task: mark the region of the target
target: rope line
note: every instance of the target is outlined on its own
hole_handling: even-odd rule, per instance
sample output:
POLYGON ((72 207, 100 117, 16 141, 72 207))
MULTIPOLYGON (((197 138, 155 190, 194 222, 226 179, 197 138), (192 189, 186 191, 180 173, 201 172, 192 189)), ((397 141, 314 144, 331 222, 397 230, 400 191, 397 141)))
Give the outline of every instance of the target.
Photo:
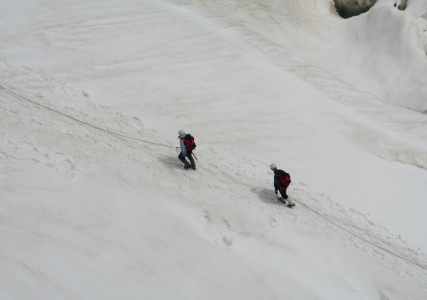
POLYGON ((135 140, 142 142, 160 146, 162 146, 170 148, 179 148, 173 146, 156 143, 128 136, 115 132, 93 125, 78 119, 63 113, 41 104, 27 98, 7 88, 0 84, 0 88, 6 91, 15 96, 25 100, 33 104, 41 107, 68 118, 75 121, 91 127, 105 132, 125 138, 135 140))
MULTIPOLYGON (((138 141, 155 145, 162 146, 170 148, 179 148, 173 146, 156 143, 128 136, 105 129, 88 123, 68 115, 36 102, 29 99, 7 88, 0 84, 0 88, 6 91, 15 96, 25 100, 33 104, 41 107, 75 121, 90 127, 121 137, 138 141)), ((365 239, 346 229, 324 216, 297 200, 296 201, 293 197, 289 197, 292 199, 314 213, 337 227, 359 239, 365 242, 394 256, 404 260, 408 262, 425 270, 427 270, 427 268, 412 261, 404 257, 392 252, 365 239)))
POLYGON ((357 238, 369 244, 386 252, 397 257, 406 261, 425 270, 427 270, 427 268, 408 259, 404 257, 390 251, 369 241, 346 229, 331 220, 317 212, 301 202, 296 200, 292 197, 290 197, 291 199, 305 207, 309 210, 316 214, 337 227, 343 230, 357 238))

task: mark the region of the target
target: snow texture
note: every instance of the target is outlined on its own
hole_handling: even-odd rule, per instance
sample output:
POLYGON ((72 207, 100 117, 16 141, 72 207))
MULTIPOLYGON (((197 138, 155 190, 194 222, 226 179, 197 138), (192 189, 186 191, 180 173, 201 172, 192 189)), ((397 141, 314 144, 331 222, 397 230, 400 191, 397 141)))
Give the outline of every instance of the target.
POLYGON ((0 1, 0 295, 0 299, 358 299, 427 299, 427 220, 427 115, 418 111, 426 111, 426 64, 417 35, 425 20, 398 10, 387 2, 377 3, 368 13, 346 20, 337 17, 330 2, 319 0, 284 1, 126 0, 66 1, 0 1), (291 174, 292 183, 287 192, 297 203, 293 209, 277 204, 269 164, 274 163, 291 174), (176 152, 178 130, 182 128, 196 138, 197 171, 184 170, 176 152))

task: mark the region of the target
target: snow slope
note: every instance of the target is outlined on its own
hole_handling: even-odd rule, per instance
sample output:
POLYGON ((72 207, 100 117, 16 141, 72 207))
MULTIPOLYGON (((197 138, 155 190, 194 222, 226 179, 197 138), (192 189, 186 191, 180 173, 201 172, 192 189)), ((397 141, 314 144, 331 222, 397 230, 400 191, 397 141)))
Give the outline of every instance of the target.
POLYGON ((425 15, 427 12, 427 2, 426 2, 422 0, 410 0, 412 1, 408 1, 407 11, 408 11, 414 15, 419 16, 425 15))
POLYGON ((427 35, 427 21, 418 17, 424 10, 424 1, 409 3, 407 11, 400 11, 394 6, 395 0, 380 0, 366 13, 345 20, 337 15, 332 1, 324 0, 222 0, 218 1, 200 0, 190 0, 194 3, 200 3, 221 14, 231 18, 279 44, 287 47, 314 65, 325 70, 359 90, 373 94, 384 101, 423 112, 427 111, 427 35))
MULTIPOLYGON (((299 203, 304 204, 365 239, 425 267, 427 263, 427 237, 424 230, 427 188, 427 115, 388 104, 313 66, 286 48, 229 19, 186 1, 39 1, 1 2, 0 84, 30 99, 74 118, 130 137, 161 144, 156 145, 112 135, 41 107, 0 89, 0 182, 1 190, 0 299, 237 299, 423 299, 427 297, 426 270, 370 245, 327 222, 299 203), (293 183, 288 192, 298 201, 296 209, 291 210, 276 203, 272 187, 272 174, 268 167, 271 162, 291 173, 293 183), (176 156, 176 133, 181 127, 196 136, 198 163, 197 172, 184 171, 176 156)), ((312 32, 302 29, 300 34, 309 39, 312 32)))

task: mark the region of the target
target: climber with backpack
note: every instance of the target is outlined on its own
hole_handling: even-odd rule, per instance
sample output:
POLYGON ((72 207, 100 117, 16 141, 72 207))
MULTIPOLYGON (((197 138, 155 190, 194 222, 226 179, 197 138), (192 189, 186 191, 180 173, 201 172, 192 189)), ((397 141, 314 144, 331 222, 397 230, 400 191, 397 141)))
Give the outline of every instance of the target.
POLYGON ((276 168, 278 167, 273 163, 270 165, 270 169, 274 172, 274 183, 275 191, 278 201, 279 201, 285 204, 289 204, 286 206, 291 207, 295 206, 294 202, 288 196, 286 192, 287 189, 291 182, 290 175, 284 171, 276 168), (278 191, 279 191, 281 196, 279 196, 278 191))
POLYGON ((191 134, 186 134, 184 130, 180 129, 178 133, 179 134, 178 139, 180 139, 180 144, 181 152, 178 157, 184 165, 185 170, 186 169, 191 169, 196 170, 196 167, 195 162, 193 156, 194 155, 192 151, 196 148, 196 145, 194 141, 194 137, 191 136, 191 134), (190 160, 190 164, 186 159, 187 156, 190 160))

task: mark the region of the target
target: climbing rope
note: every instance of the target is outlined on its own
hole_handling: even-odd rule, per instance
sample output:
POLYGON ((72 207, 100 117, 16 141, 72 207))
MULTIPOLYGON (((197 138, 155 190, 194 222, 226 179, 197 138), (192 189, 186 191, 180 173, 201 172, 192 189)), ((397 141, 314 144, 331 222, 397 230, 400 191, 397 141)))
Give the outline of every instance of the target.
MULTIPOLYGON (((128 136, 105 129, 88 123, 53 109, 31 100, 7 88, 0 84, 0 88, 6 91, 15 96, 25 100, 33 104, 41 107, 63 116, 80 123, 85 125, 117 136, 142 142, 165 147, 178 149, 178 147, 156 143, 128 136)), ((359 239, 367 243, 392 255, 408 262, 425 270, 427 270, 427 268, 412 261, 404 257, 390 251, 384 248, 373 243, 368 241, 362 237, 342 227, 336 223, 312 209, 306 205, 290 197, 292 199, 314 213, 337 227, 359 239)))
POLYGON ((292 200, 300 204, 317 215, 344 231, 365 242, 392 255, 399 258, 404 260, 425 270, 427 270, 427 268, 408 259, 404 257, 390 251, 369 241, 358 235, 344 228, 321 214, 312 209, 308 206, 298 201, 294 199, 296 198, 290 197, 292 200))
POLYGON ((33 104, 41 107, 70 119, 85 125, 108 133, 125 138, 134 140, 138 141, 155 145, 162 146, 170 148, 180 148, 174 146, 166 145, 158 143, 155 143, 148 141, 128 136, 115 132, 93 125, 68 115, 36 102, 13 91, 7 88, 0 84, 0 88, 6 91, 15 96, 25 100, 33 104))

